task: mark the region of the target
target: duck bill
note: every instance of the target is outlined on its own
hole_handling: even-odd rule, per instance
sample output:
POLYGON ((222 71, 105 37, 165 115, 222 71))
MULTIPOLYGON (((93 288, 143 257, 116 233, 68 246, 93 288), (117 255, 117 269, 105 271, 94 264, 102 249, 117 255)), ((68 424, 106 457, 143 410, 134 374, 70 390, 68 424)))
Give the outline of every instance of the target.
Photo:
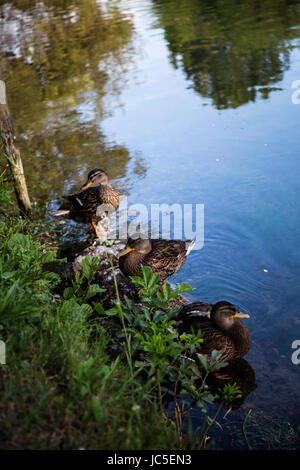
POLYGON ((87 181, 81 188, 81 190, 86 190, 89 186, 93 184, 93 182, 91 181, 87 181))
POLYGON ((233 316, 236 318, 245 318, 243 319, 247 318, 250 318, 250 315, 246 314, 242 312, 238 312, 233 316))
POLYGON ((132 251, 133 251, 133 249, 129 247, 126 247, 128 248, 124 248, 126 249, 122 251, 119 255, 119 257, 123 256, 132 251))

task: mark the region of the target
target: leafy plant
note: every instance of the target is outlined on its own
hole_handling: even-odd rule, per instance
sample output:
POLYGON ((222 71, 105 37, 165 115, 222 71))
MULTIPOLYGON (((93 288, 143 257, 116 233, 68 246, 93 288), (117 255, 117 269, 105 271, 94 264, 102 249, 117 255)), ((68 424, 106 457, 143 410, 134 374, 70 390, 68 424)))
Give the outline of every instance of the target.
POLYGON ((75 274, 75 279, 71 281, 72 285, 64 289, 63 296, 66 301, 73 298, 81 304, 85 303, 96 295, 105 291, 106 290, 102 288, 97 284, 92 282, 97 271, 100 265, 101 261, 100 257, 96 257, 86 256, 82 262, 82 274, 78 270, 75 274))
POLYGON ((119 347, 118 341, 125 337, 124 350, 132 376, 146 376, 144 390, 150 400, 156 399, 152 392, 156 389, 156 394, 159 407, 162 416, 166 416, 164 406, 164 398, 172 396, 175 401, 175 420, 178 437, 183 440, 183 426, 193 403, 199 405, 206 413, 208 404, 213 402, 215 398, 209 391, 206 381, 209 374, 227 365, 219 360, 221 355, 221 351, 213 351, 210 357, 197 352, 202 341, 201 332, 179 335, 177 327, 176 316, 179 310, 178 304, 180 294, 193 289, 187 284, 181 284, 174 291, 167 282, 162 290, 158 274, 152 272, 151 267, 141 265, 143 277, 135 276, 131 277, 132 281, 140 286, 138 305, 127 298, 121 303, 116 283, 117 299, 115 306, 102 314, 108 318, 121 320, 123 332, 115 337, 115 348, 119 347), (177 305, 173 303, 172 307, 170 301, 177 300, 177 305))
POLYGON ((11 205, 11 191, 8 189, 6 184, 4 180, 4 171, 0 176, 0 215, 4 215, 5 213, 5 207, 8 207, 6 206, 11 205))
POLYGON ((241 391, 239 387, 238 387, 236 383, 232 383, 234 384, 225 384, 223 388, 219 388, 218 390, 219 394, 219 398, 223 403, 224 404, 228 404, 229 406, 231 402, 235 399, 241 397, 241 391))

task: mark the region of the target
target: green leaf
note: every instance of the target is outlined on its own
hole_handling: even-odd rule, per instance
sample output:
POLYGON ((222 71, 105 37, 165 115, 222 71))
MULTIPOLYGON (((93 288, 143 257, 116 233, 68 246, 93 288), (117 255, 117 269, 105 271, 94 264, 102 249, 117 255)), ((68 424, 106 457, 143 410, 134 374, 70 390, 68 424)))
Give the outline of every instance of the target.
POLYGON ((208 358, 206 354, 197 354, 197 356, 201 364, 204 368, 207 372, 209 368, 209 365, 208 358))
POLYGON ((93 301, 93 306, 97 313, 101 315, 105 313, 105 310, 103 306, 102 305, 102 304, 94 302, 93 301))
POLYGON ((213 403, 215 399, 215 398, 212 394, 208 392, 205 392, 201 394, 201 399, 206 402, 209 403, 213 403))
POLYGON ((228 362, 220 362, 216 364, 210 369, 213 371, 227 366, 228 364, 228 362))
POLYGON ((151 318, 149 310, 146 310, 145 308, 144 312, 146 320, 148 320, 150 323, 151 319, 151 318))
POLYGON ((43 254, 42 259, 42 263, 49 263, 57 260, 57 252, 55 251, 50 250, 43 254))
POLYGON ((87 259, 85 258, 82 262, 82 272, 85 278, 90 279, 92 272, 87 259))
POLYGON ((85 314, 87 315, 91 315, 93 311, 92 307, 88 304, 82 304, 81 307, 85 314))
POLYGON ((63 293, 63 297, 65 300, 69 300, 73 295, 74 291, 72 287, 68 287, 64 289, 63 293))
POLYGON ((153 273, 149 282, 148 287, 150 289, 156 285, 158 286, 156 287, 160 287, 157 285, 160 277, 159 274, 155 273, 154 274, 153 273))
POLYGON ((222 351, 218 350, 213 350, 211 354, 210 362, 210 366, 214 366, 217 361, 221 356, 222 355, 222 351))
POLYGON ((86 295, 87 299, 88 299, 94 296, 99 293, 105 292, 107 290, 102 288, 101 288, 96 284, 91 284, 88 288, 87 294, 86 295))
POLYGON ((152 270, 149 266, 145 266, 141 265, 141 268, 142 270, 145 283, 145 286, 148 286, 153 273, 152 274, 152 270))
POLYGON ((107 316, 111 316, 118 315, 119 313, 119 311, 117 307, 113 307, 110 309, 105 311, 105 313, 107 316))
POLYGON ((129 276, 133 283, 137 284, 143 287, 145 287, 145 284, 143 279, 138 276, 129 276))
POLYGON ((178 297, 181 293, 188 292, 196 289, 190 286, 190 285, 186 283, 181 283, 175 290, 175 291, 170 293, 170 298, 174 298, 178 297))

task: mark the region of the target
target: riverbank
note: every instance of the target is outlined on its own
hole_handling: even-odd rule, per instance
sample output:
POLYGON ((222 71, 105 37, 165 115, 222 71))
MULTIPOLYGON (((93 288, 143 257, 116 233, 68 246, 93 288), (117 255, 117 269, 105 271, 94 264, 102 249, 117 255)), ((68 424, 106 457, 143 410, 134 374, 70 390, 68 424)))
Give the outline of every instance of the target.
MULTIPOLYGON (((219 448, 215 443, 206 438, 210 433, 205 416, 211 405, 225 412, 240 396, 239 389, 227 384, 213 392, 206 380, 208 373, 219 368, 212 359, 203 376, 195 364, 180 358, 194 351, 201 336, 189 335, 179 341, 174 322, 177 307, 171 303, 190 287, 183 284, 172 290, 168 287, 163 295, 154 274, 145 271, 138 291, 127 283, 125 292, 116 267, 117 247, 103 255, 103 247, 90 247, 72 263, 57 259, 57 253, 39 234, 33 235, 35 224, 15 217, 9 189, 1 181, 0 199, 2 207, 0 229, 1 283, 0 296, 1 326, 0 337, 6 346, 6 365, 1 365, 0 435, 1 449, 182 449, 219 448), (195 431, 190 426, 186 409, 196 402, 203 412, 203 429, 195 431), (56 266, 56 272, 50 271, 50 266, 56 266), (103 262, 105 270, 98 269, 103 262), (111 282, 116 290, 110 290, 111 282), (178 394, 172 395, 178 387, 178 394)), ((275 444, 279 447, 296 448, 296 432, 290 427, 289 434, 275 444)))

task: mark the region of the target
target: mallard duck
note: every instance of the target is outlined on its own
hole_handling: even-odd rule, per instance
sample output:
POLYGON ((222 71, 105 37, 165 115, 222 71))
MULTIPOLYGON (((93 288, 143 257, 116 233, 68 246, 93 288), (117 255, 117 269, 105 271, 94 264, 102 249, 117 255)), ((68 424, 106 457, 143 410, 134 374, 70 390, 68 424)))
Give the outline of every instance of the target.
POLYGON ((91 223, 94 230, 97 236, 102 236, 100 223, 101 219, 110 212, 118 208, 120 200, 120 193, 110 185, 107 174, 102 169, 95 169, 89 172, 87 179, 80 192, 69 196, 63 196, 68 202, 63 203, 59 209, 52 214, 56 216, 65 216, 80 223, 91 223), (107 205, 107 207, 101 207, 101 205, 107 205))
POLYGON ((223 353, 221 357, 221 361, 228 361, 242 357, 249 351, 251 344, 251 336, 249 330, 238 318, 250 318, 250 316, 241 312, 233 305, 229 302, 225 301, 220 301, 213 305, 202 302, 195 302, 184 306, 178 314, 176 319, 180 322, 178 327, 180 335, 181 334, 193 331, 201 330, 203 339, 203 343, 200 344, 200 353, 209 354, 214 350, 222 350, 223 353))
POLYGON ((176 272, 184 265, 187 257, 194 245, 194 241, 190 240, 184 241, 180 240, 176 240, 139 238, 135 239, 129 238, 127 242, 125 250, 119 255, 119 267, 123 274, 127 276, 142 276, 141 265, 149 266, 153 272, 160 274, 160 280, 163 281, 176 272))

